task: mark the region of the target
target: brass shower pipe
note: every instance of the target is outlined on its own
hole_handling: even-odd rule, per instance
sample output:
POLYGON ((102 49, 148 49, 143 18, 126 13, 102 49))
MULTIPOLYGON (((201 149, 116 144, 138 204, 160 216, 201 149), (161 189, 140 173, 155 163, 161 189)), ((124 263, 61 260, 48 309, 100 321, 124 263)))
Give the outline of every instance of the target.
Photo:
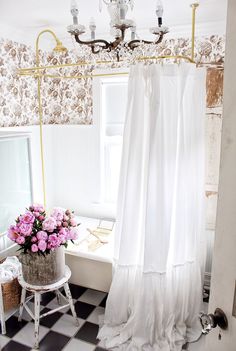
MULTIPOLYGON (((41 100, 41 81, 42 75, 36 75, 37 81, 38 103, 39 112, 39 116, 40 136, 40 146, 41 162, 42 180, 43 198, 44 206, 46 209, 46 192, 45 171, 44 153, 43 134, 43 116, 41 100)), ((47 33, 51 34, 55 40, 56 42, 56 46, 53 51, 60 52, 66 51, 61 42, 56 36, 54 32, 50 30, 42 30, 38 35, 36 41, 36 66, 38 69, 40 65, 39 46, 39 40, 42 34, 47 33)))
MULTIPOLYGON (((57 37, 53 31, 49 29, 47 29, 40 32, 37 37, 36 42, 36 67, 24 68, 18 69, 18 74, 21 76, 31 76, 37 79, 38 102, 39 114, 40 140, 41 169, 42 173, 42 181, 43 199, 45 209, 46 207, 46 192, 45 169, 44 154, 43 131, 43 115, 41 99, 41 83, 42 77, 64 79, 84 79, 96 77, 105 77, 112 76, 127 75, 127 72, 117 72, 75 76, 68 76, 52 75, 41 72, 43 70, 70 67, 95 66, 98 65, 114 63, 114 61, 104 61, 88 62, 82 61, 77 63, 73 63, 54 65, 50 65, 40 66, 39 44, 39 40, 41 36, 45 33, 51 34, 56 42, 56 46, 53 51, 60 52, 64 52, 68 50, 63 46, 61 41, 57 37)), ((196 10, 199 5, 198 3, 191 4, 192 10, 192 26, 191 49, 191 57, 180 55, 174 55, 152 56, 153 57, 146 56, 137 58, 136 61, 140 62, 145 61, 151 60, 172 59, 179 60, 184 59, 191 63, 195 63, 194 57, 195 55, 194 48, 195 50, 195 32, 196 14, 196 10)))
POLYGON ((191 44, 192 42, 191 49, 191 58, 194 62, 195 52, 195 44, 194 46, 195 40, 195 29, 196 25, 195 27, 196 19, 196 13, 197 7, 200 5, 197 3, 193 3, 192 5, 191 3, 192 11, 192 33, 191 44))

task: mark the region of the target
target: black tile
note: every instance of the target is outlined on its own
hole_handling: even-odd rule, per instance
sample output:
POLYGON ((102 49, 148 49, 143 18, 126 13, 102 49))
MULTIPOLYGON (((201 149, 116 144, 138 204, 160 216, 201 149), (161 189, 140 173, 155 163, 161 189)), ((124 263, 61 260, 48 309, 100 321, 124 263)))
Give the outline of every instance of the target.
POLYGON ((72 296, 72 298, 77 299, 88 289, 84 287, 83 287, 73 284, 70 283, 69 285, 72 296))
POLYGON ((30 351, 31 349, 30 347, 23 345, 12 340, 4 346, 1 350, 2 351, 30 351))
MULTIPOLYGON (((46 327, 51 328, 58 320, 63 314, 59 312, 54 312, 54 313, 44 317, 41 319, 40 317, 40 325, 42 325, 46 327)), ((45 308, 39 313, 41 314, 45 313, 51 310, 47 308, 45 308)))
MULTIPOLYGON (((14 316, 11 316, 6 322, 6 337, 7 335, 10 339, 11 338, 22 328, 27 324, 27 321, 23 320, 20 322, 18 321, 18 317, 14 316)), ((1 330, 1 325, 0 328, 0 335, 2 331, 1 330)))
POLYGON ((41 300, 40 304, 44 306, 45 306, 55 298, 56 296, 55 292, 48 292, 41 295, 41 300))
POLYGON ((51 331, 41 340, 40 345, 40 351, 60 351, 63 349, 70 339, 70 338, 64 335, 57 333, 53 331, 51 331))
MULTIPOLYGON (((86 303, 79 301, 78 301, 74 304, 77 316, 78 317, 83 319, 87 319, 90 314, 96 307, 96 306, 86 303)), ((70 309, 67 313, 71 315, 71 311, 70 309)))
POLYGON ((99 326, 96 324, 88 322, 87 323, 86 321, 74 337, 90 343, 97 344, 99 341, 99 339, 97 339, 97 335, 99 330, 99 326))
POLYGON ((210 290, 206 288, 204 290, 203 298, 203 302, 209 303, 210 294, 210 290))
POLYGON ((99 305, 100 306, 105 308, 106 307, 106 303, 108 295, 106 295, 103 299, 99 305))

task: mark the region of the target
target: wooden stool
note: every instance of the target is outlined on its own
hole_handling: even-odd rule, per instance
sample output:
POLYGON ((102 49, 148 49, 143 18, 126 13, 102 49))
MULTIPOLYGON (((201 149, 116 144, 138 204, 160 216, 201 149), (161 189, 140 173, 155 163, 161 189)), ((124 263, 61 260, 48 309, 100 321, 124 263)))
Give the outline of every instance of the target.
POLYGON ((23 311, 24 307, 28 313, 33 319, 35 323, 35 343, 34 348, 37 349, 39 348, 39 322, 40 318, 45 317, 53 313, 61 310, 68 306, 70 307, 73 316, 75 321, 76 325, 79 325, 72 298, 68 283, 68 281, 71 275, 71 272, 68 266, 65 266, 65 275, 62 279, 55 283, 50 285, 40 286, 32 285, 27 283, 23 278, 22 273, 18 278, 19 282, 22 287, 21 301, 18 320, 21 321, 23 311), (55 291, 59 304, 60 302, 60 298, 66 300, 67 304, 61 306, 41 315, 40 314, 40 305, 41 295, 45 293, 51 291, 55 291), (34 297, 34 315, 27 304, 32 297, 34 297), (33 293, 31 297, 26 302, 26 291, 33 293), (66 297, 58 290, 63 286, 66 296, 66 297))

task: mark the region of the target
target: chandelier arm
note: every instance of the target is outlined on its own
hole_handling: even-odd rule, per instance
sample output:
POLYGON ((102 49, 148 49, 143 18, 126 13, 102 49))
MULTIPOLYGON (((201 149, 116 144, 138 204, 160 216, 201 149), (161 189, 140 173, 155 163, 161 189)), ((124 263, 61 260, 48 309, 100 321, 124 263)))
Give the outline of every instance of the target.
POLYGON ((106 49, 108 49, 110 45, 111 44, 107 41, 102 39, 97 39, 89 41, 84 41, 79 38, 79 35, 75 34, 74 36, 77 43, 84 45, 87 45, 92 47, 93 46, 97 45, 101 46, 106 49))
POLYGON ((109 42, 105 40, 101 39, 97 39, 89 41, 84 41, 79 38, 79 35, 76 34, 74 35, 76 42, 82 45, 86 45, 91 47, 93 53, 96 54, 100 52, 102 48, 103 49, 107 49, 110 51, 116 49, 120 43, 124 40, 124 31, 122 31, 122 33, 121 37, 117 37, 113 42, 109 42), (95 48, 97 46, 99 47, 96 51, 95 48))
POLYGON ((132 50, 133 50, 141 44, 143 43, 146 44, 154 44, 156 45, 162 42, 164 34, 165 33, 161 32, 158 37, 159 38, 154 41, 141 40, 137 39, 133 40, 128 43, 128 47, 132 50))
POLYGON ((124 38, 123 33, 121 37, 116 37, 114 41, 109 44, 111 44, 110 48, 111 46, 111 50, 112 48, 113 50, 117 48, 120 43, 124 40, 124 38))

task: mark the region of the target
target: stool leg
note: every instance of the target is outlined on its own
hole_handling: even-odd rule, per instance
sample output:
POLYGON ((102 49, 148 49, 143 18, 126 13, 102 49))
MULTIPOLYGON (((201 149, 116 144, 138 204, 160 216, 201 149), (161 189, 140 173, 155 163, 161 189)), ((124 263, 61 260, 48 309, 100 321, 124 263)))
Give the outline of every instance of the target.
POLYGON ((4 311, 3 300, 2 291, 2 287, 0 283, 0 317, 2 332, 2 334, 6 334, 5 316, 4 311))
POLYGON ((71 294, 68 283, 65 283, 64 286, 65 293, 68 300, 68 304, 69 303, 72 314, 73 318, 74 317, 76 325, 79 325, 79 323, 76 313, 74 306, 73 300, 71 294))
POLYGON ((22 288, 21 297, 21 299, 19 311, 18 321, 21 321, 22 317, 22 315, 24 307, 25 300, 26 294, 26 289, 22 288))
POLYGON ((61 298, 58 290, 56 290, 56 296, 58 305, 61 305, 61 298))
POLYGON ((40 308, 40 293, 36 292, 34 297, 35 301, 34 300, 35 306, 35 317, 35 343, 34 348, 37 349, 39 348, 39 326, 40 308))

